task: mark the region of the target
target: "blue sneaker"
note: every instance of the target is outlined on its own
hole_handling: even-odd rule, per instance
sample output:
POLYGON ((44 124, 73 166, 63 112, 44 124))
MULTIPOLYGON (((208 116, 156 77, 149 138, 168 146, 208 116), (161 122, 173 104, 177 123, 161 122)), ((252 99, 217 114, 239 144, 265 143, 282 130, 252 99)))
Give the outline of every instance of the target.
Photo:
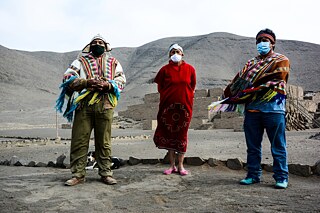
POLYGON ((250 185, 255 183, 259 183, 261 181, 251 178, 244 178, 246 179, 242 179, 240 182, 241 185, 250 185))
POLYGON ((286 180, 282 180, 280 181, 276 181, 275 188, 280 189, 286 189, 288 186, 288 181, 286 180))

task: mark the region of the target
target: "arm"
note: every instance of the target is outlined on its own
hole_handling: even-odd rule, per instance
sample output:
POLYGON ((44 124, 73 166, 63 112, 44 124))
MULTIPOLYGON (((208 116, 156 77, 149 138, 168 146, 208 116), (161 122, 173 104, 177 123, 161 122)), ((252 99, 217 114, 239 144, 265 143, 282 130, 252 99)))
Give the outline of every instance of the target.
POLYGON ((234 84, 248 69, 249 68, 254 64, 254 60, 252 59, 250 59, 245 65, 240 72, 238 72, 236 76, 233 79, 227 86, 224 91, 224 97, 231 97, 235 95, 237 95, 233 93, 238 93, 233 90, 232 91, 232 87, 234 87, 234 84))
POLYGON ((191 66, 192 71, 191 76, 191 87, 193 90, 194 91, 195 91, 196 83, 196 72, 194 68, 194 67, 191 66))
POLYGON ((87 80, 80 77, 81 64, 79 60, 74 60, 70 66, 68 68, 64 74, 63 78, 63 82, 65 82, 71 78, 73 76, 77 77, 76 78, 74 81, 69 84, 69 89, 71 89, 73 91, 80 91, 87 87, 87 80))
POLYGON ((120 92, 124 89, 126 83, 126 79, 125 75, 123 71, 123 69, 119 61, 116 61, 116 63, 115 76, 113 80, 114 80, 120 92))
POLYGON ((233 79, 226 87, 224 90, 224 97, 231 97, 232 95, 230 88, 232 84, 235 80, 239 78, 239 72, 233 79))
POLYGON ((157 87, 159 94, 162 89, 163 87, 164 69, 162 67, 159 72, 157 74, 154 80, 155 83, 157 83, 157 87))

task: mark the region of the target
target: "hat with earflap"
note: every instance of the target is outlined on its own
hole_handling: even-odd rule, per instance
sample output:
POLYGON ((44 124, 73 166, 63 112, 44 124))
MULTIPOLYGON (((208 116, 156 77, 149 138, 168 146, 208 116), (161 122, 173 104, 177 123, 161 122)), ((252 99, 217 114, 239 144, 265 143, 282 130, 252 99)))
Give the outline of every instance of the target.
POLYGON ((92 39, 89 44, 88 44, 82 49, 82 53, 87 53, 91 52, 90 46, 91 48, 91 43, 95 40, 102 40, 104 42, 106 50, 106 52, 110 52, 112 49, 109 43, 99 34, 95 35, 92 39))

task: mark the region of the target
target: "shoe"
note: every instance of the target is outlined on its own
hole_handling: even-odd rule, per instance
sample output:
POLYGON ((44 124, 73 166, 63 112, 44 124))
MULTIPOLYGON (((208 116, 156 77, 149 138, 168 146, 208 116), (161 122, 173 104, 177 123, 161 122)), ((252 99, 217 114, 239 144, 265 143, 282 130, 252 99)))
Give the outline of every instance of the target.
POLYGON ((83 178, 85 177, 81 178, 74 177, 70 179, 65 182, 65 185, 68 186, 74 186, 78 184, 83 183, 85 182, 85 178, 83 178))
POLYGON ((286 180, 282 180, 280 181, 276 181, 275 188, 280 189, 286 189, 288 186, 288 181, 286 180))
POLYGON ((252 178, 245 178, 246 179, 242 179, 240 182, 241 185, 250 185, 256 183, 257 183, 261 182, 252 178))
POLYGON ((102 176, 101 179, 102 182, 108 185, 113 185, 117 183, 117 180, 113 178, 110 176, 102 176))
POLYGON ((163 173, 166 175, 169 175, 173 173, 173 172, 176 173, 178 171, 176 167, 172 167, 174 168, 170 168, 166 170, 165 169, 163 173))
POLYGON ((181 176, 189 175, 188 174, 189 172, 187 170, 183 169, 184 170, 180 170, 179 173, 181 176))

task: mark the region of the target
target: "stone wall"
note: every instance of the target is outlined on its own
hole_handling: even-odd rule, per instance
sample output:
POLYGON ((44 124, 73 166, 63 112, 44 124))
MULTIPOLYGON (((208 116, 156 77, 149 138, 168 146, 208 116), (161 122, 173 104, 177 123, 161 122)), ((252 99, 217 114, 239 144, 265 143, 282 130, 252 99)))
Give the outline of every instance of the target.
MULTIPOLYGON (((193 115, 189 129, 233 129, 236 131, 242 131, 243 121, 243 116, 234 112, 223 112, 215 115, 213 120, 209 115, 207 107, 213 102, 218 100, 223 93, 223 88, 214 88, 210 89, 206 89, 196 90, 194 98, 193 115)), ((146 94, 143 99, 144 103, 136 105, 128 106, 127 111, 120 111, 117 115, 143 122, 143 129, 155 129, 157 124, 156 120, 157 118, 158 108, 160 96, 159 93, 152 93, 150 94, 146 94)), ((312 93, 305 97, 302 87, 292 85, 288 85, 287 89, 288 93, 288 99, 292 100, 300 105, 302 105, 306 111, 316 118, 314 119, 320 119, 320 111, 319 107, 320 97, 320 92, 316 93, 312 93)))
MULTIPOLYGON (((143 99, 144 103, 136 105, 128 106, 128 110, 118 112, 119 116, 130 118, 137 121, 142 121, 143 125, 143 129, 155 129, 159 103, 160 97, 159 93, 153 93, 149 94, 146 94, 143 99)), ((196 129, 208 120, 208 112, 207 108, 213 101, 217 101, 222 94, 223 90, 222 88, 214 88, 212 89, 207 89, 197 90, 196 89, 194 99, 193 114, 192 119, 190 125, 190 129, 196 129)))

